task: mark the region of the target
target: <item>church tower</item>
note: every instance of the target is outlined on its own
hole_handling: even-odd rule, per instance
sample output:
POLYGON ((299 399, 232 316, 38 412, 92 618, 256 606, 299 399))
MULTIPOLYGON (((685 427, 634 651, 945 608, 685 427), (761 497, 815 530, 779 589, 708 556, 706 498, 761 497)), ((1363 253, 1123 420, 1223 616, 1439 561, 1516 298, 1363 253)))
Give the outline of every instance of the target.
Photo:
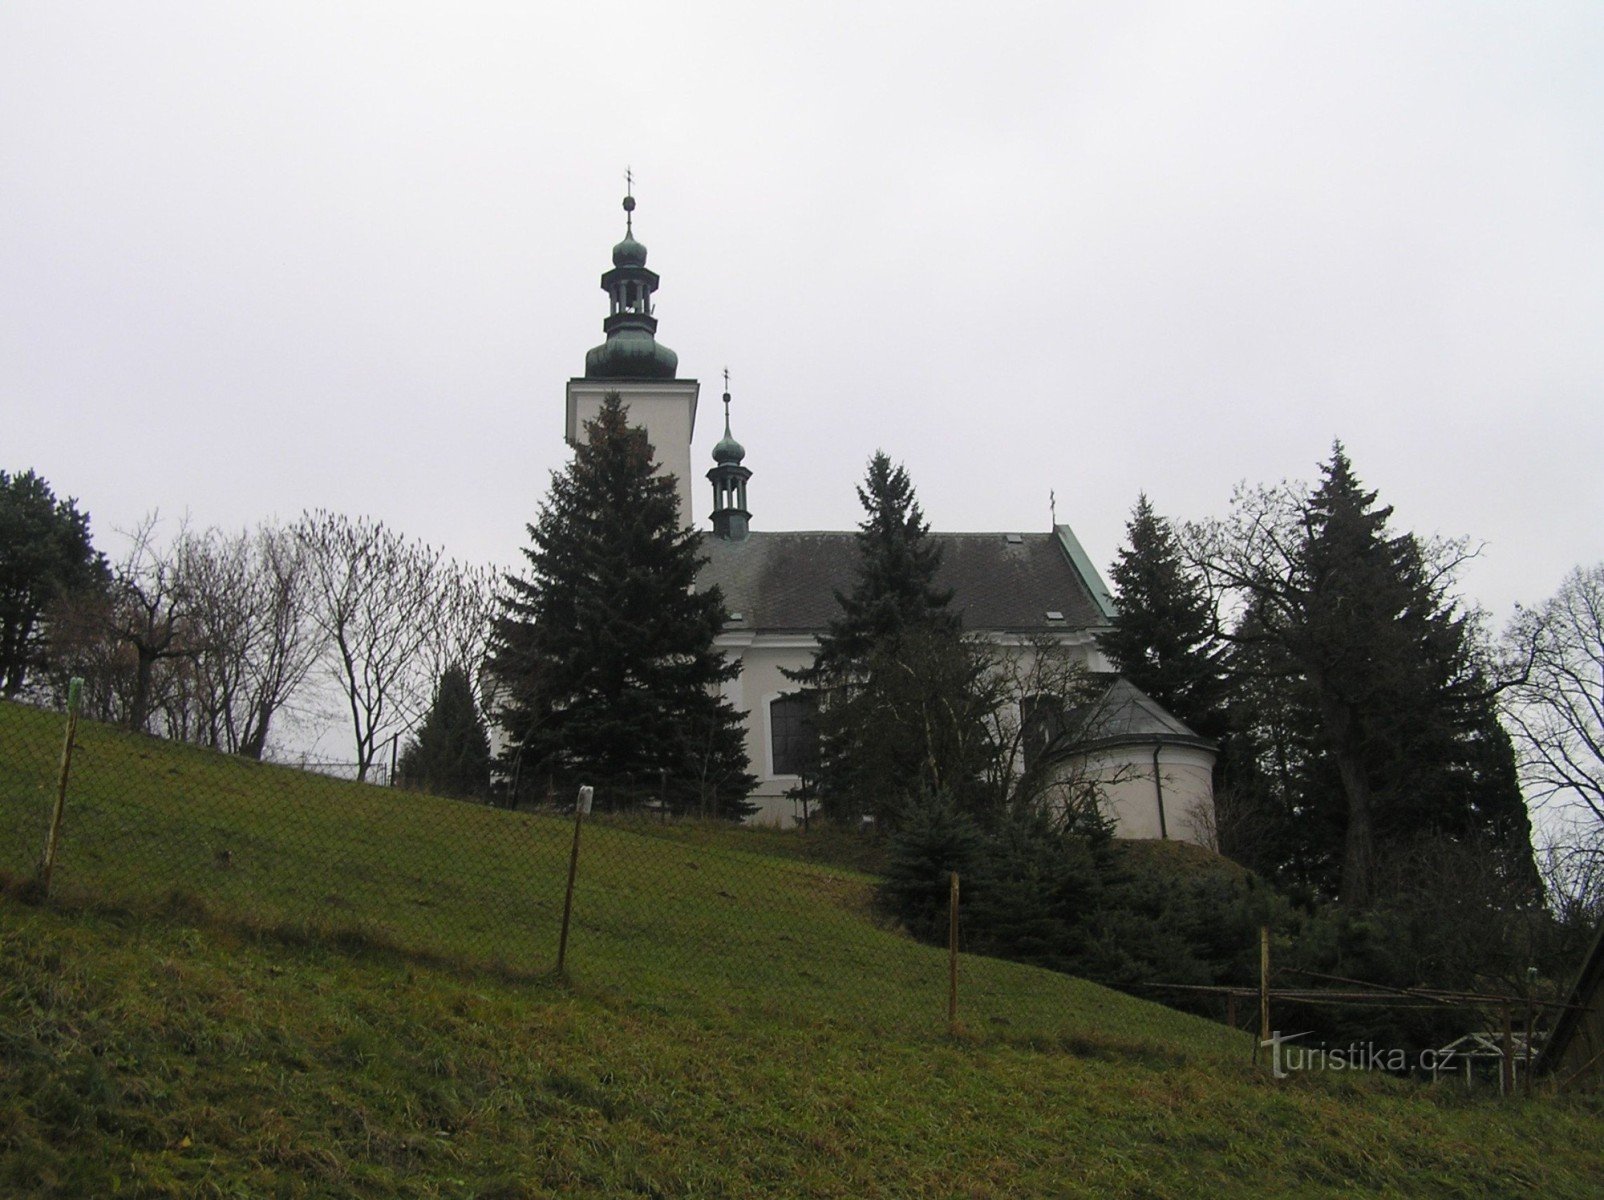
POLYGON ((714 536, 737 541, 745 539, 749 531, 750 513, 747 508, 746 485, 752 473, 743 463, 745 452, 743 446, 733 438, 730 429, 728 375, 725 371, 725 391, 722 396, 725 412, 724 436, 714 447, 712 453, 715 464, 706 474, 714 489, 714 509, 711 515, 714 536))
POLYGON ((660 278, 646 267, 647 248, 633 237, 632 222, 635 201, 632 195, 625 196, 626 234, 612 250, 613 268, 601 276, 601 287, 609 296, 609 313, 603 324, 606 340, 586 354, 584 376, 569 380, 566 391, 566 439, 576 445, 584 436, 584 423, 595 418, 607 393, 617 392, 628 407, 630 423, 645 427, 661 471, 676 476, 682 525, 694 524, 690 453, 699 393, 698 380, 677 378, 678 355, 655 339, 657 324, 653 300, 660 278))

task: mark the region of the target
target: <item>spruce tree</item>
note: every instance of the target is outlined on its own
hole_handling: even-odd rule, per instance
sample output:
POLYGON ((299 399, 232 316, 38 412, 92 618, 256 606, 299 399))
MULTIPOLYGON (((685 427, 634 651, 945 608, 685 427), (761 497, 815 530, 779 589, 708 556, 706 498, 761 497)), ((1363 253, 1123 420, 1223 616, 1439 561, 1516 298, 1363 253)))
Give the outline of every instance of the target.
POLYGON ((1145 493, 1140 495, 1127 526, 1127 542, 1112 569, 1118 608, 1110 629, 1099 642, 1121 674, 1201 735, 1218 738, 1224 732, 1224 684, 1210 598, 1202 580, 1188 569, 1171 522, 1155 513, 1145 493))
POLYGON ((940 547, 928 537, 929 529, 906 471, 878 450, 869 462, 865 481, 856 491, 866 514, 855 537, 859 555, 856 582, 850 595, 834 594, 841 610, 821 636, 813 669, 805 678, 860 672, 870 656, 913 627, 958 627, 955 618, 945 610, 952 597, 952 590, 936 588, 934 581, 941 559, 940 547))
POLYGON ((659 474, 644 429, 630 425, 619 395, 610 392, 567 469, 553 476, 550 494, 530 532, 527 575, 509 577, 503 615, 497 622, 494 670, 502 690, 500 716, 510 741, 501 766, 525 796, 593 784, 599 805, 629 804, 663 796, 676 812, 737 818, 753 810, 745 799, 755 784, 746 760, 741 718, 719 689, 739 671, 712 644, 728 616, 718 589, 696 590, 700 536, 681 522, 674 477, 659 474))
POLYGON ((459 797, 485 797, 489 792, 491 752, 486 727, 479 713, 467 672, 456 665, 441 673, 430 708, 415 737, 403 753, 397 766, 399 783, 436 794, 459 797))
POLYGON ((789 675, 820 694, 816 786, 823 813, 839 820, 871 816, 881 822, 893 821, 907 804, 936 787, 957 794, 963 790, 973 749, 966 741, 966 721, 973 662, 960 638, 957 618, 946 610, 953 593, 934 584, 941 558, 905 469, 877 451, 857 492, 865 513, 856 536, 859 565, 851 594, 835 593, 841 612, 825 629, 812 667, 789 675), (932 706, 949 718, 933 725, 923 717, 932 706))
POLYGON ((1295 864, 1313 890, 1362 907, 1378 901, 1379 854, 1432 837, 1487 844, 1489 869, 1515 879, 1529 879, 1530 841, 1508 741, 1496 727, 1490 690, 1475 660, 1473 623, 1448 592, 1457 546, 1434 550, 1388 528, 1392 511, 1360 484, 1339 442, 1315 490, 1302 498, 1287 489, 1243 495, 1229 525, 1216 530, 1209 568, 1220 583, 1241 593, 1248 614, 1231 634, 1238 668, 1263 670, 1256 689, 1286 714, 1275 771, 1290 785, 1283 828, 1306 842, 1282 848, 1282 861, 1295 864))

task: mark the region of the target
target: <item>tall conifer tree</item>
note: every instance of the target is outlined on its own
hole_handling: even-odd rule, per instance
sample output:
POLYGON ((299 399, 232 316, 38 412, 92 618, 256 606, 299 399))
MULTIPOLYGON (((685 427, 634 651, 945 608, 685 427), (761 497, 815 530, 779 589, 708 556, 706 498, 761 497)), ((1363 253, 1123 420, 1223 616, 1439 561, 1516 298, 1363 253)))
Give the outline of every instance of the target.
POLYGON ((956 617, 946 610, 953 593, 934 584, 941 559, 905 469, 877 451, 857 492, 865 513, 856 537, 859 554, 857 578, 850 594, 835 593, 841 610, 821 636, 814 665, 789 676, 824 697, 817 718, 819 736, 817 789, 824 812, 838 818, 890 817, 930 779, 943 777, 942 763, 932 764, 929 732, 899 729, 898 725, 913 709, 897 700, 914 674, 964 678, 969 668, 956 617))
POLYGON ((646 800, 663 793, 675 811, 734 818, 752 811, 745 799, 755 784, 745 757, 742 719, 719 689, 739 670, 712 645, 728 616, 719 590, 696 590, 700 536, 681 522, 674 478, 655 472, 654 452, 642 428, 631 426, 619 395, 609 393, 567 470, 554 474, 548 499, 530 533, 527 576, 510 576, 503 615, 497 623, 494 668, 502 688, 501 718, 510 740, 502 765, 524 794, 594 784, 600 804, 646 800))
POLYGON ((487 730, 478 710, 467 671, 454 665, 441 673, 430 708, 414 739, 400 757, 397 774, 401 783, 437 794, 460 797, 484 797, 489 792, 491 756, 487 730))
POLYGON ((1207 567, 1219 585, 1239 592, 1248 614, 1232 634, 1240 668, 1258 664, 1281 675, 1264 681, 1285 707, 1301 707, 1306 715, 1293 726, 1308 733, 1291 744, 1304 750, 1282 774, 1297 781, 1296 794, 1286 800, 1296 817, 1286 828, 1340 832, 1340 851, 1329 843, 1321 860, 1300 863, 1314 889, 1363 907, 1378 899, 1378 853, 1429 836, 1481 841, 1489 847, 1489 866, 1518 884, 1530 878, 1529 826, 1515 779, 1509 743, 1497 728, 1490 693, 1473 654, 1473 625, 1448 591, 1455 548, 1431 553, 1413 536, 1389 531, 1391 510, 1360 484, 1338 443, 1315 491, 1300 498, 1285 488, 1240 496, 1232 519, 1207 539, 1207 567))
POLYGON ((941 562, 940 547, 928 538, 929 528, 905 469, 878 450, 869 462, 865 482, 856 489, 865 513, 855 538, 859 554, 857 580, 850 595, 834 594, 842 612, 829 623, 820 641, 812 675, 850 673, 861 668, 875 650, 885 647, 910 628, 942 627, 956 629, 956 620, 945 610, 953 595, 950 589, 937 588, 934 581, 941 562))
POLYGON ((1216 738, 1224 732, 1224 684, 1220 663, 1220 648, 1214 636, 1213 608, 1202 580, 1189 570, 1170 522, 1155 513, 1145 493, 1140 495, 1127 526, 1127 547, 1122 547, 1112 570, 1118 610, 1109 630, 1099 642, 1124 677, 1202 735, 1216 738))

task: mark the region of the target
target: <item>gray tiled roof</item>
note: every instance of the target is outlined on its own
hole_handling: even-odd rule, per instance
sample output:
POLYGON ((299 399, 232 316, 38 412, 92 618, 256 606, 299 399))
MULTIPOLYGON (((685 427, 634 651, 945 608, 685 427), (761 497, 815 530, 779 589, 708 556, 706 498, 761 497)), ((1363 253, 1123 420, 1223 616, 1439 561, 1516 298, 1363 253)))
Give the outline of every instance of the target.
MULTIPOLYGON (((961 614, 965 630, 1044 633, 1104 627, 1106 620, 1056 534, 931 533, 944 552, 937 585, 954 589, 952 609, 961 614), (1048 620, 1048 611, 1063 613, 1063 620, 1048 620)), ((708 560, 699 577, 700 586, 720 586, 730 612, 743 614, 730 628, 768 632, 810 632, 820 630, 839 612, 835 592, 850 593, 855 582, 858 557, 853 532, 754 532, 741 541, 705 537, 702 549, 708 560)))
POLYGON ((1094 742, 1154 741, 1185 742, 1212 747, 1213 743, 1201 737, 1123 677, 1111 676, 1108 688, 1096 705, 1096 712, 1086 714, 1095 727, 1094 742))

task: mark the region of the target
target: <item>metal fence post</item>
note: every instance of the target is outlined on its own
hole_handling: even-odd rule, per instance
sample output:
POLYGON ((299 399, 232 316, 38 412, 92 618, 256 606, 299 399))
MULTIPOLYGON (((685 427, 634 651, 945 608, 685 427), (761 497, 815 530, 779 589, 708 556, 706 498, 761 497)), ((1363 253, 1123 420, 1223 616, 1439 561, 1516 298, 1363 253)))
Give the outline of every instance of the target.
POLYGON ((37 874, 37 883, 40 899, 47 899, 58 854, 62 824, 83 683, 81 678, 73 677, 69 684, 66 725, 57 788, 44 847, 37 874))
POLYGON ((593 787, 586 785, 579 788, 576 805, 574 830, 563 912, 556 968, 557 975, 561 976, 565 970, 566 948, 568 940, 572 902, 578 864, 583 817, 591 810, 593 799, 593 787))

